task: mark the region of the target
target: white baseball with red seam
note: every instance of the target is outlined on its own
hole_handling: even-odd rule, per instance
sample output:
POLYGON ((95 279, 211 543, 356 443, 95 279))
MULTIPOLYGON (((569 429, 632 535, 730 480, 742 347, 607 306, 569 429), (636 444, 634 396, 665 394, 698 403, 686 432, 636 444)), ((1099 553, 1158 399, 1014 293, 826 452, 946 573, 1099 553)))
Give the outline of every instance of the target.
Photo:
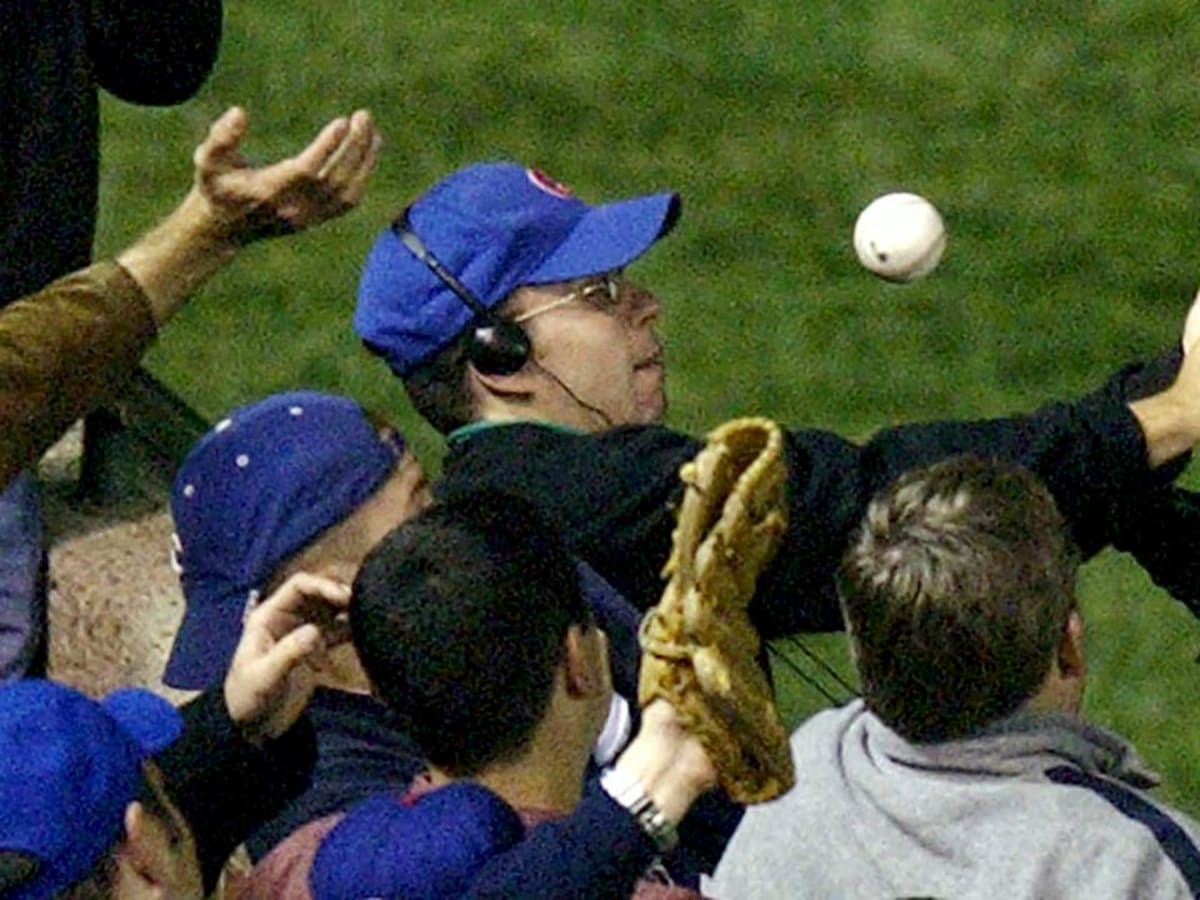
POLYGON ((862 210, 855 224, 853 239, 855 251, 862 265, 877 276, 894 282, 905 282, 920 278, 932 272, 941 260, 946 245, 947 235, 941 214, 927 199, 914 193, 898 192, 883 195, 875 199, 862 210))

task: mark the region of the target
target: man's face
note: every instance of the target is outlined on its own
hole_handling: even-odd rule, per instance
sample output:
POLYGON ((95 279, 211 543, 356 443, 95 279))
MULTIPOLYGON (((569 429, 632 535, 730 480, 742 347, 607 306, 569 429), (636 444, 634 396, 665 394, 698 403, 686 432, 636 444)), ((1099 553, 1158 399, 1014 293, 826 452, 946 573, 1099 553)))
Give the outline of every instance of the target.
POLYGON ((128 833, 119 856, 111 895, 118 900, 138 900, 145 897, 198 898, 203 896, 202 882, 195 844, 189 825, 164 788, 161 772, 153 762, 143 763, 144 778, 151 794, 141 802, 141 814, 132 833, 128 833))
POLYGON ((517 289, 504 306, 504 317, 518 321, 527 332, 533 347, 534 375, 539 367, 548 374, 535 399, 537 411, 558 421, 594 430, 612 425, 656 423, 662 420, 666 410, 665 377, 662 348, 655 330, 661 308, 657 298, 645 288, 615 274, 615 298, 604 277, 517 289), (583 403, 602 412, 609 422, 581 407, 583 403), (574 295, 567 303, 554 302, 574 295))

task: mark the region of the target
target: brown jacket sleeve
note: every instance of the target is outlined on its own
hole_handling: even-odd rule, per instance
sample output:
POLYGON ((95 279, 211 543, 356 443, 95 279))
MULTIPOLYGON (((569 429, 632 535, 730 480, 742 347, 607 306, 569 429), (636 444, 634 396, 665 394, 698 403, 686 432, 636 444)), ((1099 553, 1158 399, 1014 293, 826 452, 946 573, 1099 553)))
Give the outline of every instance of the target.
POLYGON ((125 377, 137 364, 157 332, 151 308, 134 279, 116 263, 104 262, 57 280, 39 292, 11 304, 0 312, 0 488, 24 468, 31 466, 61 432, 84 413, 117 393, 125 377))

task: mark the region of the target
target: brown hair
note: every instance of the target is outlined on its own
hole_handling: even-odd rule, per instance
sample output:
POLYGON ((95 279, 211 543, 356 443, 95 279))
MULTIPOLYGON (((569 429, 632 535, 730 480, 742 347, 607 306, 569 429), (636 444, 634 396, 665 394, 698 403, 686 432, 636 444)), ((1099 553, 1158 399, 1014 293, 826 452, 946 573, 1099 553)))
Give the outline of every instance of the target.
POLYGON ((470 329, 466 329, 448 346, 404 377, 403 382, 409 398, 417 412, 442 434, 447 434, 473 421, 472 403, 466 387, 466 375, 468 362, 467 349, 470 329))
POLYGON ((867 707, 910 741, 931 742, 962 738, 1012 712, 1035 693, 1046 677, 1074 602, 1074 586, 1079 558, 1051 496, 1034 476, 1013 464, 970 457, 960 457, 905 474, 872 502, 838 572, 839 593, 867 707))

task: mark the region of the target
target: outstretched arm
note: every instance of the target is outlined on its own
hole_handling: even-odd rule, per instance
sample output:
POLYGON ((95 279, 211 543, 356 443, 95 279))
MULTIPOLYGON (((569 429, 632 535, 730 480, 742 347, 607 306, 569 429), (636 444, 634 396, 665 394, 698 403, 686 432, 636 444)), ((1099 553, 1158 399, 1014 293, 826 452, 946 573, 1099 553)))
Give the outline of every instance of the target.
POLYGON ((237 152, 246 131, 246 114, 235 107, 220 118, 195 153, 195 184, 185 200, 169 217, 118 257, 118 264, 101 263, 61 279, 0 311, 0 487, 35 460, 71 422, 106 398, 137 363, 162 324, 180 309, 188 295, 234 256, 238 248, 260 238, 297 231, 345 212, 360 200, 379 153, 380 140, 369 114, 363 111, 332 121, 299 155, 259 169, 249 166, 237 152))
POLYGON ((294 233, 346 212, 360 201, 381 145, 370 114, 362 110, 330 122, 300 154, 260 169, 249 165, 239 151, 248 126, 246 112, 234 106, 212 125, 207 137, 194 153, 195 184, 181 205, 158 226, 117 257, 117 262, 131 274, 150 302, 159 325, 175 313, 191 293, 233 258, 239 247, 264 238, 294 233))

